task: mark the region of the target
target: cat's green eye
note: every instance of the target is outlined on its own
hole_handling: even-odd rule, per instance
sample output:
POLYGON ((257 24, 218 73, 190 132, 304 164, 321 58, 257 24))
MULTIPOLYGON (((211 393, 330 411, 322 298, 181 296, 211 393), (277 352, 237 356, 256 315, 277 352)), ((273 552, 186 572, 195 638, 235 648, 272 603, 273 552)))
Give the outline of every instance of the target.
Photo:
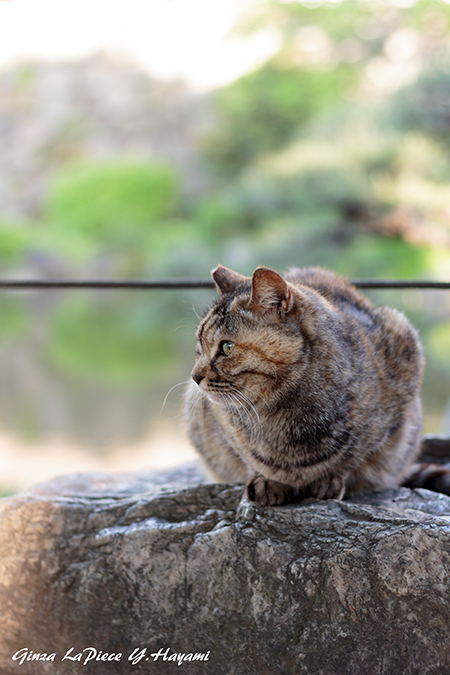
POLYGON ((221 352, 226 356, 230 356, 234 349, 235 345, 233 342, 229 341, 223 341, 221 344, 221 352))

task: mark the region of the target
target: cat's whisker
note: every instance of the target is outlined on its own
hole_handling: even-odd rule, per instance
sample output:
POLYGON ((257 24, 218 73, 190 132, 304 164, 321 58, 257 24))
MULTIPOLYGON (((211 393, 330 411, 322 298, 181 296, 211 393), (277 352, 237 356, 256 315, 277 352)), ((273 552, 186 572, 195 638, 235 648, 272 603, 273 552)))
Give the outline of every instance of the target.
MULTIPOLYGON (((168 398, 171 392, 176 388, 183 385, 189 384, 190 381, 183 381, 185 382, 180 382, 171 387, 167 393, 164 399, 160 412, 160 414, 162 413, 168 398)), ((183 394, 183 398, 184 396, 186 394, 183 394)))
MULTIPOLYGON (((193 415, 193 414, 197 408, 201 398, 201 393, 199 390, 195 390, 194 395, 191 399, 186 402, 182 407, 182 409, 179 414, 174 417, 174 420, 184 415, 189 422, 193 415)), ((186 390, 183 395, 183 399, 187 398, 188 391, 186 390)))
POLYGON ((260 440, 262 437, 262 426, 260 417, 256 409, 250 401, 239 390, 232 386, 232 394, 234 399, 238 405, 238 410, 244 411, 250 423, 250 443, 253 443, 254 439, 260 440), (255 417, 251 414, 254 413, 255 417))
POLYGON ((258 426, 255 419, 252 415, 250 410, 249 410, 244 406, 240 405, 240 400, 237 391, 233 390, 232 395, 234 400, 238 403, 237 410, 241 419, 243 418, 241 412, 245 414, 249 422, 250 430, 250 443, 254 442, 253 441, 255 432, 258 432, 260 425, 258 426))
POLYGON ((241 413, 239 409, 235 404, 233 406, 233 396, 231 392, 222 392, 223 399, 225 406, 231 417, 234 425, 236 424, 235 419, 235 412, 238 416, 242 427, 246 427, 241 413))
MULTIPOLYGON (((199 400, 199 396, 197 392, 195 392, 195 396, 189 400, 187 402, 183 407, 183 410, 187 421, 190 421, 193 416, 193 414, 198 406, 199 400)), ((186 394, 185 397, 186 399, 186 394)))
POLYGON ((232 405, 233 399, 231 394, 228 394, 224 392, 223 395, 225 404, 227 409, 231 415, 234 420, 234 413, 237 412, 238 416, 242 423, 242 418, 239 409, 232 405))
POLYGON ((240 384, 239 387, 244 390, 250 392, 250 394, 255 395, 259 398, 261 399, 261 400, 265 405, 268 409, 270 407, 268 403, 260 393, 259 395, 259 393, 249 389, 250 388, 243 386, 245 385, 240 384))
POLYGON ((179 329, 181 327, 187 327, 191 328, 195 330, 195 326, 192 321, 191 317, 184 317, 184 318, 178 321, 177 324, 176 328, 173 330, 175 331, 179 329))
POLYGON ((237 389, 233 387, 233 391, 235 395, 251 408, 255 415, 261 427, 261 420, 258 412, 252 402, 241 392, 237 389))
POLYGON ((195 308, 195 306, 192 302, 188 300, 184 300, 183 302, 191 304, 192 311, 193 311, 198 321, 202 320, 201 319, 201 318, 197 312, 195 308))
POLYGON ((225 390, 220 393, 223 401, 227 410, 230 414, 233 420, 235 419, 235 413, 237 413, 242 425, 243 421, 242 416, 238 406, 236 405, 232 391, 225 390))

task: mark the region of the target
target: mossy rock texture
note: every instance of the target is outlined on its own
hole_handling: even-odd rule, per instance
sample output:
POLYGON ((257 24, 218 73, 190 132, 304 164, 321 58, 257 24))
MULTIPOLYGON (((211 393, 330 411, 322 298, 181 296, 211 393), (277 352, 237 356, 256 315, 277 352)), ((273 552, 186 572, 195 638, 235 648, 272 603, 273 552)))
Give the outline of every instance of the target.
POLYGON ((400 489, 339 502, 310 500, 289 507, 259 507, 245 500, 242 487, 205 483, 195 464, 171 471, 122 474, 83 474, 61 477, 0 501, 0 673, 34 675, 176 673, 219 675, 442 675, 450 673, 450 497, 421 490, 400 489))

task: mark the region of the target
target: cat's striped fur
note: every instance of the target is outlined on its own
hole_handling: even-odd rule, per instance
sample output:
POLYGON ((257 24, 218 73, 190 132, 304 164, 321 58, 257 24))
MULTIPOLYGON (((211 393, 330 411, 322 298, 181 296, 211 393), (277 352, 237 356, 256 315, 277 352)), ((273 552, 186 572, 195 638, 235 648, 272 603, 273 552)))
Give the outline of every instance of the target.
POLYGON ((320 268, 292 269, 283 277, 273 270, 260 266, 250 279, 221 266, 211 272, 220 296, 201 321, 197 333, 197 356, 186 398, 185 414, 189 436, 213 477, 222 482, 244 482, 248 499, 267 505, 282 504, 302 497, 337 498, 360 492, 397 486, 407 477, 418 454, 421 428, 421 406, 419 396, 423 367, 423 356, 417 333, 404 316, 394 309, 375 307, 348 281, 320 268))

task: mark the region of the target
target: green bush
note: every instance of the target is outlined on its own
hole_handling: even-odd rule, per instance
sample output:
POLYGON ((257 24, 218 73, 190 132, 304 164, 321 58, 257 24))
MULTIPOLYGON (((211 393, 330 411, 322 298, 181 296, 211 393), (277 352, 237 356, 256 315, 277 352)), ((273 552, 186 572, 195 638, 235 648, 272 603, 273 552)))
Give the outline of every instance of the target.
POLYGON ((56 230, 69 231, 81 234, 88 240, 93 241, 103 250, 114 247, 141 245, 142 239, 159 230, 155 224, 173 213, 176 207, 178 191, 177 179, 172 169, 163 165, 115 161, 115 163, 93 164, 69 167, 61 173, 50 187, 44 218, 49 221, 56 230))

